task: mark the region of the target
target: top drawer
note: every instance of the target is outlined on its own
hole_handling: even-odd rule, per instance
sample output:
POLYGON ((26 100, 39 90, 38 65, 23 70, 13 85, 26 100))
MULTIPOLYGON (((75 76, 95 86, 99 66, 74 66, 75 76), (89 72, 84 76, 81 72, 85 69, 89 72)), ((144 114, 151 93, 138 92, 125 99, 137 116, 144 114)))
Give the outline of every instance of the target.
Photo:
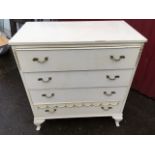
POLYGON ((128 68, 126 69, 134 68, 137 58, 139 52, 139 48, 107 48, 103 49, 81 49, 49 50, 37 50, 33 51, 31 50, 27 50, 17 51, 17 57, 22 71, 25 72, 30 72, 49 71, 57 71, 78 70, 91 70, 112 69, 119 69, 128 68))

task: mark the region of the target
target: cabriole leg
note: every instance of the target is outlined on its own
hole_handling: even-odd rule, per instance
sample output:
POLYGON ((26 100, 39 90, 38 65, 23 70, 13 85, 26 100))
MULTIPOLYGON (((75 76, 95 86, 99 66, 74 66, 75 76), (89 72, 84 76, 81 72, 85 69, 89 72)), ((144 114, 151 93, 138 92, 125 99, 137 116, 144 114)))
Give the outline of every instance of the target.
POLYGON ((45 122, 45 120, 43 119, 34 118, 34 124, 36 125, 36 129, 38 132, 41 128, 41 124, 45 122))
POLYGON ((121 114, 116 114, 111 117, 115 120, 115 124, 117 128, 118 127, 120 126, 120 123, 123 119, 123 115, 121 114))

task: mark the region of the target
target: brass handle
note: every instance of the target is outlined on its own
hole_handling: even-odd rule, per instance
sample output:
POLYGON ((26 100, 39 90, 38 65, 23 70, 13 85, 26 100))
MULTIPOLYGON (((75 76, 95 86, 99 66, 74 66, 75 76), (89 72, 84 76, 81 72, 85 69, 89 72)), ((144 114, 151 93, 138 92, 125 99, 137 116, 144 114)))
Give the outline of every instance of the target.
POLYGON ((114 80, 120 77, 119 75, 114 76, 113 78, 108 75, 105 77, 110 80, 114 80))
POLYGON ((52 80, 52 77, 48 77, 48 79, 46 80, 42 78, 38 78, 38 81, 42 81, 42 82, 46 83, 52 80))
POLYGON ((125 56, 123 55, 119 56, 119 58, 115 58, 115 57, 111 55, 110 57, 112 60, 117 62, 121 60, 121 59, 125 59, 125 56))
POLYGON ((45 112, 48 112, 52 113, 56 112, 57 109, 55 108, 51 109, 46 109, 45 112))
POLYGON ((35 61, 39 63, 44 63, 48 61, 48 57, 46 57, 42 60, 39 60, 39 58, 35 58, 37 57, 33 58, 34 63, 35 61))
POLYGON ((101 109, 105 111, 107 111, 113 108, 111 107, 106 107, 102 106, 101 109))
POLYGON ((53 93, 49 94, 51 95, 43 94, 42 95, 43 97, 50 98, 55 96, 55 94, 53 93))
POLYGON ((116 92, 114 91, 112 91, 109 93, 105 91, 104 92, 103 91, 104 95, 109 96, 113 96, 111 95, 116 94, 116 92))

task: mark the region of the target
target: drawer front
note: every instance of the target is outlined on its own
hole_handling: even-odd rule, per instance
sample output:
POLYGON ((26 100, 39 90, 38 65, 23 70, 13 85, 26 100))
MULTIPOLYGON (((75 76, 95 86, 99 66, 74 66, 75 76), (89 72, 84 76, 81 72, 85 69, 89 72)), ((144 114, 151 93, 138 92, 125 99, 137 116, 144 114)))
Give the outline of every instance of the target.
POLYGON ((92 102, 111 101, 119 101, 123 100, 124 97, 127 92, 128 89, 124 87, 120 88, 98 88, 80 89, 58 89, 40 90, 30 90, 30 94, 33 102, 35 105, 40 104, 49 104, 62 103, 87 102, 92 102))
POLYGON ((23 72, 29 72, 50 71, 57 71, 78 70, 91 70, 112 69, 134 68, 139 51, 139 48, 119 48, 117 49, 99 49, 93 50, 95 49, 85 50, 70 50, 72 49, 66 50, 46 51, 17 51, 17 55, 19 62, 21 68, 23 72))
POLYGON ((29 89, 38 89, 57 88, 77 88, 96 87, 105 87, 124 86, 128 86, 130 82, 132 75, 133 70, 115 70, 111 71, 82 71, 62 72, 56 72, 36 73, 24 73, 24 77, 26 81, 27 85, 29 89))
POLYGON ((43 117, 48 119, 53 118, 65 118, 82 117, 105 116, 111 116, 112 114, 119 113, 121 108, 121 102, 109 102, 111 103, 103 102, 98 102, 100 103, 94 102, 96 103, 83 103, 69 104, 53 105, 51 108, 51 105, 38 105, 34 106, 34 115, 37 117, 43 117))

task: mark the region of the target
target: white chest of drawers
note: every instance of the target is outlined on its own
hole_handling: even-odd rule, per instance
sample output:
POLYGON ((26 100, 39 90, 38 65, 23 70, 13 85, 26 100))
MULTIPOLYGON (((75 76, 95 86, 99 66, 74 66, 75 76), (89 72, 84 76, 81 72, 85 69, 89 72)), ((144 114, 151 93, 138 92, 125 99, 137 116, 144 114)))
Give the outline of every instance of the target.
POLYGON ((86 117, 110 117, 114 118, 117 127, 124 116, 122 116, 123 110, 134 75, 142 50, 144 43, 148 40, 123 21, 105 21, 103 22, 27 22, 10 41, 18 68, 34 115, 34 123, 37 127, 37 130, 40 130, 41 124, 47 119, 65 118, 86 117))

